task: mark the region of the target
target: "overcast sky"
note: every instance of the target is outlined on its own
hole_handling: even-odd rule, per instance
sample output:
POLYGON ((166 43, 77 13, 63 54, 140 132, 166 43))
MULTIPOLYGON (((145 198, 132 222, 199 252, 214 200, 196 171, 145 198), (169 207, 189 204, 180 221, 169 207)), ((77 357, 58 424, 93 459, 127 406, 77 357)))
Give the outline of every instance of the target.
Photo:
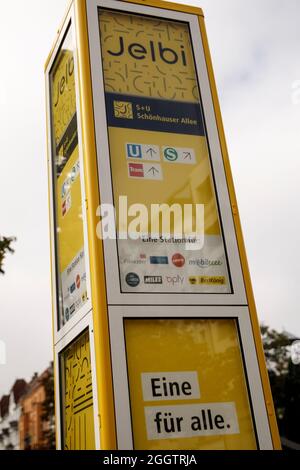
MULTIPOLYGON (((299 28, 300 0, 204 0, 200 2, 190 0, 190 4, 201 6, 204 11, 224 122, 258 312, 260 320, 279 330, 283 329, 300 336, 299 306, 300 302, 298 233, 299 229, 300 147, 299 131, 300 117, 300 32, 299 28)), ((42 372, 52 358, 52 347, 49 250, 44 88, 43 66, 66 8, 67 0, 17 0, 10 2, 1 1, 0 31, 0 165, 0 235, 17 235, 16 252, 5 261, 6 275, 0 278, 0 340, 5 342, 7 350, 7 365, 0 365, 0 396, 7 392, 17 377, 30 378, 34 371, 42 372)))

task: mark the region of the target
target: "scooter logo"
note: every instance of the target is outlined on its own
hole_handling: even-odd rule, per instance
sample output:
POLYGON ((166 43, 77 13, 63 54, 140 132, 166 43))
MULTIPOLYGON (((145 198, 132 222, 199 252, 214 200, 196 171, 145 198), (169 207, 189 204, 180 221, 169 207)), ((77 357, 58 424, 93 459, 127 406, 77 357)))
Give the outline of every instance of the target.
POLYGON ((185 264, 185 259, 181 254, 177 253, 178 254, 174 254, 172 258, 172 263, 178 268, 180 268, 184 266, 185 264))
POLYGON ((140 280, 139 276, 135 273, 128 273, 125 279, 127 284, 131 287, 136 287, 140 284, 140 280))

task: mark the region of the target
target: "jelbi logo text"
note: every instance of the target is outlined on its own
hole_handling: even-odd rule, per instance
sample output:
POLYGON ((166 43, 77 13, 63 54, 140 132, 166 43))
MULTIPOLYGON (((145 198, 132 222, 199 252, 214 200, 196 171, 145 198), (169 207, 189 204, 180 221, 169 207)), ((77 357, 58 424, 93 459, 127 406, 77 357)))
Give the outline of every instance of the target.
POLYGON ((62 75, 58 81, 57 82, 56 98, 54 100, 54 105, 56 108, 58 104, 61 96, 63 95, 65 91, 68 87, 69 80, 70 80, 74 72, 74 60, 72 55, 67 62, 64 70, 62 75))
POLYGON ((172 65, 179 63, 185 67, 187 66, 187 61, 185 49, 182 45, 178 48, 176 50, 170 47, 165 47, 165 45, 161 42, 156 43, 151 40, 145 45, 136 42, 132 43, 127 43, 123 36, 119 36, 118 46, 116 49, 106 51, 112 56, 119 57, 126 53, 127 53, 133 58, 137 60, 151 60, 154 62, 162 61, 167 64, 172 65))

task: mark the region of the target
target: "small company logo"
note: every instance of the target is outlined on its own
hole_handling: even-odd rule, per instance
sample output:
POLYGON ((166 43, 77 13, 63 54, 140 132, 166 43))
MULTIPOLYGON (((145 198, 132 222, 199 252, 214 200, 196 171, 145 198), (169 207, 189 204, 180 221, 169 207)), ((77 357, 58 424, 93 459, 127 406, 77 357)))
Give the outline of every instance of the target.
POLYGON ((173 286, 178 285, 178 284, 183 285, 184 281, 184 277, 180 276, 181 275, 177 275, 175 276, 166 276, 166 280, 168 284, 172 284, 173 286))
POLYGON ((212 260, 202 258, 200 259, 193 259, 189 260, 189 265, 194 266, 196 266, 200 268, 205 268, 211 266, 222 266, 223 263, 222 262, 220 259, 216 259, 212 260))
POLYGON ((133 114, 133 110, 132 103, 130 102, 118 101, 114 101, 114 116, 117 118, 129 119, 133 119, 134 118, 133 114))
POLYGON ((77 289, 79 289, 81 284, 81 281, 79 273, 76 277, 76 285, 77 289))
POLYGON ((121 260, 121 264, 133 264, 137 265, 146 264, 147 260, 147 258, 146 254, 139 254, 141 255, 137 258, 125 258, 121 260))
POLYGON ((126 283, 131 287, 136 287, 140 284, 140 280, 139 276, 135 273, 128 273, 126 277, 126 283))
POLYGON ((130 177, 139 178, 144 178, 144 168, 143 164, 134 163, 130 163, 128 169, 129 167, 129 175, 130 177))
POLYGON ((68 192, 70 188, 69 179, 65 181, 62 186, 61 191, 61 197, 64 198, 65 198, 65 197, 68 192))
POLYGON ((76 289, 76 286, 75 281, 70 287, 70 291, 71 295, 76 289))
POLYGON ((184 266, 185 264, 185 259, 181 254, 177 253, 178 254, 174 254, 172 258, 172 262, 176 267, 180 268, 184 266))
POLYGON ((68 306, 65 310, 65 315, 66 321, 68 321, 70 317, 69 313, 69 309, 68 306))
POLYGON ((178 160, 178 154, 176 150, 176 149, 169 147, 164 150, 164 156, 166 160, 173 162, 178 160))
POLYGON ((189 283, 192 285, 224 285, 226 284, 226 280, 224 276, 190 276, 189 279, 189 283))
POLYGON ((76 307, 75 309, 75 304, 72 304, 70 307, 70 315, 72 315, 75 311, 76 307))
POLYGON ((141 145, 137 144, 127 144, 127 154, 128 158, 142 159, 142 149, 141 145))
POLYGON ((61 196, 63 200, 70 190, 72 185, 80 173, 80 165, 79 161, 77 161, 72 168, 70 173, 69 173, 67 177, 63 183, 61 189, 61 196))
POLYGON ((159 264, 161 265, 165 265, 169 264, 168 257, 166 256, 150 256, 150 264, 154 264, 155 265, 159 264))
POLYGON ((72 204, 71 195, 70 193, 69 193, 64 201, 63 200, 62 207, 62 215, 63 217, 67 214, 70 209, 72 204))
POLYGON ((65 216, 67 211, 67 207, 66 202, 65 200, 62 205, 62 216, 65 216))
POLYGON ((144 276, 144 283, 147 284, 163 284, 163 281, 162 276, 144 276))
POLYGON ((80 171, 80 164, 78 160, 75 165, 72 167, 71 174, 71 182, 73 183, 77 177, 78 175, 79 177, 80 171))

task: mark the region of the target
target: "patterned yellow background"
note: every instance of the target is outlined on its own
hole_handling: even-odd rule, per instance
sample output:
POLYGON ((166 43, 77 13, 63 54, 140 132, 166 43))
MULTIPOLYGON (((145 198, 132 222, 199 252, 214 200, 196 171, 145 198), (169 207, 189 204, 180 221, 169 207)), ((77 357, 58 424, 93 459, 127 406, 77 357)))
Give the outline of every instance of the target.
POLYGON ((52 122, 53 156, 54 163, 56 166, 56 177, 54 181, 56 185, 56 224, 58 243, 58 264, 61 274, 68 266, 79 252, 83 249, 84 241, 82 213, 81 173, 66 193, 71 195, 71 207, 67 214, 63 217, 62 210, 62 205, 65 199, 62 196, 62 188, 71 173, 79 158, 79 149, 78 144, 74 149, 67 162, 65 162, 64 149, 64 145, 61 145, 58 156, 56 151, 72 119, 76 113, 76 98, 75 79, 71 33, 69 32, 65 39, 60 52, 55 62, 53 70, 51 73, 51 102, 52 122), (58 94, 63 82, 64 89, 58 98, 58 94), (68 73, 68 79, 65 78, 68 73))
POLYGON ((105 89, 108 92, 167 99, 178 101, 199 102, 198 88, 194 66, 188 26, 183 23, 179 23, 122 13, 102 11, 100 13, 100 28, 104 71, 105 89), (178 63, 172 65, 160 60, 158 50, 158 41, 164 46, 174 49, 179 57, 178 63), (133 58, 128 52, 128 45, 133 43, 141 44, 147 51, 146 58, 141 60, 133 58), (119 41, 120 36, 124 37, 125 47, 125 54, 115 57, 109 54, 107 50, 116 51, 120 50, 119 41), (156 61, 151 60, 150 47, 150 40, 154 43, 156 61), (184 50, 186 57, 186 66, 182 65, 180 50, 184 50))
POLYGON ((51 74, 51 96, 52 100, 51 104, 52 112, 52 121, 54 134, 55 144, 57 146, 68 126, 68 125, 76 111, 76 100, 74 72, 73 52, 71 48, 71 36, 69 32, 66 38, 62 49, 57 59, 56 60, 54 68, 51 74), (62 85, 64 89, 63 93, 58 93, 62 85), (68 74, 68 80, 66 80, 66 71, 68 74), (62 80, 64 80, 63 86, 62 84, 62 80))
POLYGON ((89 333, 85 332, 73 343, 72 343, 62 355, 62 368, 64 387, 64 448, 68 450, 95 450, 93 405, 92 382, 91 366, 89 333))

